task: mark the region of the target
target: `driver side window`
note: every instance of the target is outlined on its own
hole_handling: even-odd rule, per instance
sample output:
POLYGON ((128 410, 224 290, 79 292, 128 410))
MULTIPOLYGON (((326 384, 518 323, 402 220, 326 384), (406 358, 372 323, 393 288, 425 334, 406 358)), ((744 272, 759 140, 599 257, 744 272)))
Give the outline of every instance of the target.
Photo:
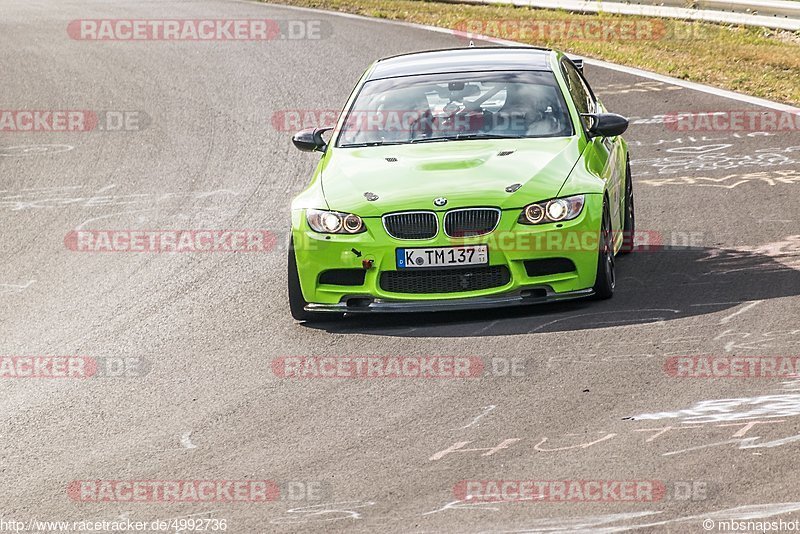
MULTIPOLYGON (((561 67, 567 83, 570 94, 580 114, 587 113, 597 113, 597 106, 593 94, 581 75, 571 62, 566 59, 562 59, 561 63, 561 67)), ((585 129, 587 126, 586 119, 582 118, 582 122, 585 129)))

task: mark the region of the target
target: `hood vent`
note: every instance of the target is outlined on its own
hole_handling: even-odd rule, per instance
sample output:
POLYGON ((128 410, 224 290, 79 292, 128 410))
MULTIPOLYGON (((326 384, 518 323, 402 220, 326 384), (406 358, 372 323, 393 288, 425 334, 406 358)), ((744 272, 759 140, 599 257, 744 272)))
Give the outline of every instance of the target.
POLYGON ((497 154, 497 156, 502 157, 510 155, 514 153, 516 151, 512 150, 505 150, 507 151, 502 151, 497 154))
POLYGON ((393 157, 387 157, 384 159, 388 162, 396 162, 398 161, 397 158, 393 157))

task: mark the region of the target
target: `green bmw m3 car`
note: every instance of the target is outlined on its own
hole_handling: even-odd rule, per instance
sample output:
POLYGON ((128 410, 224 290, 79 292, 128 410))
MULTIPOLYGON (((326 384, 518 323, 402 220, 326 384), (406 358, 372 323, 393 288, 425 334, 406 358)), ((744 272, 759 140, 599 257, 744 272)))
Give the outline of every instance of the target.
POLYGON ((634 207, 627 143, 620 137, 629 124, 623 116, 608 113, 593 93, 582 71, 582 63, 554 50, 526 47, 472 47, 405 54, 375 61, 359 80, 334 127, 302 130, 292 137, 296 148, 323 154, 309 186, 293 200, 291 236, 288 259, 288 293, 291 313, 296 320, 317 320, 343 313, 416 312, 479 309, 590 297, 611 298, 615 287, 615 255, 632 250, 634 207))

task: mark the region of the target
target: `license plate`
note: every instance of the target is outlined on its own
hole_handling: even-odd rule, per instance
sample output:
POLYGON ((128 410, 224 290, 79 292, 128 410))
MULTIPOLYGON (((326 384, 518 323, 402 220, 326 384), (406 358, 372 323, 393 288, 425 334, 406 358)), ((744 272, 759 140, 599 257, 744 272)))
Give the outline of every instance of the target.
POLYGON ((439 247, 431 248, 396 248, 397 269, 414 268, 439 267, 471 265, 488 265, 488 245, 475 245, 473 246, 439 247))

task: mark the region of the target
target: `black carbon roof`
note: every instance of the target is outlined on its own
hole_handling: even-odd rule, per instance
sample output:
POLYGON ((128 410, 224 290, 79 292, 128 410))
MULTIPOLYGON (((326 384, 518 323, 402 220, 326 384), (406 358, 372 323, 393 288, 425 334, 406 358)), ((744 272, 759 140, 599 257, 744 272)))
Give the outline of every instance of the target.
POLYGON ((552 50, 532 47, 475 47, 418 52, 385 58, 378 61, 369 76, 370 80, 413 75, 445 73, 502 70, 550 70, 549 59, 552 50))

